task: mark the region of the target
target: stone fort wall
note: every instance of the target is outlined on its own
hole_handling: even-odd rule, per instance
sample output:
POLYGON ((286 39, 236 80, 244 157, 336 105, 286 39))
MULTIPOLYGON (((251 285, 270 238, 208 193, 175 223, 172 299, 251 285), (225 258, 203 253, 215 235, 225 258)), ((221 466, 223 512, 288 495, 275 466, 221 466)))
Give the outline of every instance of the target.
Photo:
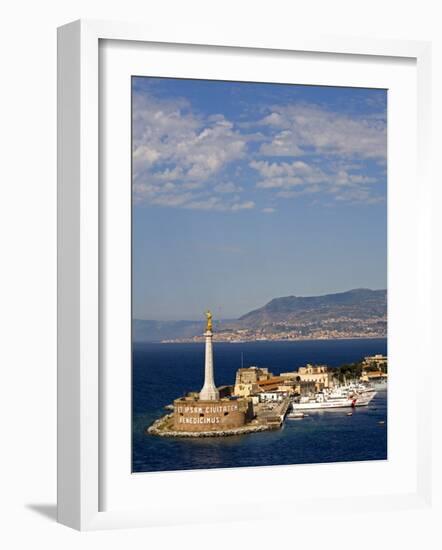
POLYGON ((239 399, 233 400, 227 399, 213 400, 190 400, 185 398, 181 398, 174 401, 174 407, 173 421, 175 431, 192 432, 201 432, 214 431, 238 428, 246 424, 249 404, 247 399, 239 399))

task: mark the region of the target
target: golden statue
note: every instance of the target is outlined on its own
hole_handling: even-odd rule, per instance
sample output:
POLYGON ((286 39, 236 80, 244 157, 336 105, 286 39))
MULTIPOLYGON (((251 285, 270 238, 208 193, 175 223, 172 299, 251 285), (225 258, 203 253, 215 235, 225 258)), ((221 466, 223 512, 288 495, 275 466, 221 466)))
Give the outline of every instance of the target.
POLYGON ((205 314, 207 319, 206 331, 212 331, 212 314, 209 309, 205 314))

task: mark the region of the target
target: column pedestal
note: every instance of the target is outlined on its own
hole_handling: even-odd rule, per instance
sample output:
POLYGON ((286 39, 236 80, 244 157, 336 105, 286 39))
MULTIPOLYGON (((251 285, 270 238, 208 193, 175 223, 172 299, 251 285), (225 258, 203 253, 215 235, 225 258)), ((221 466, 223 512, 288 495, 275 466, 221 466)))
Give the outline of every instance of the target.
POLYGON ((205 339, 205 378, 203 387, 200 392, 199 396, 201 400, 219 400, 219 392, 215 386, 213 370, 213 354, 212 343, 213 331, 208 330, 204 333, 205 339))

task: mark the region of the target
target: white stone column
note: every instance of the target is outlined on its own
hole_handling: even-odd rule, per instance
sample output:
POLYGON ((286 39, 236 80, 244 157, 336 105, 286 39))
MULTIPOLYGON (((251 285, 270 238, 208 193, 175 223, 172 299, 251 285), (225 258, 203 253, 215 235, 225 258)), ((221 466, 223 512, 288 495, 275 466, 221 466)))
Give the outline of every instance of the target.
POLYGON ((201 400, 219 400, 219 392, 216 387, 214 382, 213 361, 213 354, 212 343, 213 331, 208 330, 204 333, 205 339, 205 378, 203 387, 200 392, 199 396, 201 400))

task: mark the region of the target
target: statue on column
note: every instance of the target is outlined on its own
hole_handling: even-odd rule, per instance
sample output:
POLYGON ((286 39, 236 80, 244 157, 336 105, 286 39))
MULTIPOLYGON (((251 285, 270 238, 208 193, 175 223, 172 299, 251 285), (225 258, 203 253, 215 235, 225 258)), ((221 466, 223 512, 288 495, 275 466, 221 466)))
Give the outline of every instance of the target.
POLYGON ((209 309, 205 314, 207 319, 206 331, 212 331, 212 326, 213 328, 212 321, 212 314, 209 309))

